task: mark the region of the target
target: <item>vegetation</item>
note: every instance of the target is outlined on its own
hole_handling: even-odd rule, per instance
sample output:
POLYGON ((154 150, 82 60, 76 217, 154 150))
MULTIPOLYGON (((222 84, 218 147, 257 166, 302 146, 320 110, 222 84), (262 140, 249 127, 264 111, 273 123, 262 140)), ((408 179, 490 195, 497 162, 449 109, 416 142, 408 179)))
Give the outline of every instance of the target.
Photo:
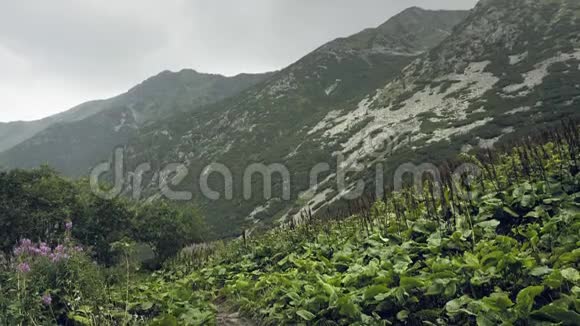
MULTIPOLYGON (((580 218, 579 129, 572 124, 534 139, 529 139, 504 152, 487 152, 477 155, 464 155, 449 167, 468 162, 479 167, 482 172, 477 178, 454 178, 443 168, 443 196, 437 197, 433 181, 427 180, 421 192, 410 188, 400 193, 390 193, 370 207, 348 217, 310 217, 303 224, 291 223, 254 238, 190 246, 177 255, 167 249, 184 247, 179 237, 196 237, 185 231, 191 216, 168 205, 131 207, 122 201, 101 201, 83 193, 77 185, 61 179, 47 168, 32 172, 15 171, 1 176, 19 186, 5 188, 2 193, 4 208, 11 193, 22 193, 20 205, 4 211, 16 222, 55 226, 50 228, 13 229, 34 240, 15 240, 0 266, 0 324, 131 325, 216 325, 218 312, 225 304, 266 325, 294 324, 315 325, 498 325, 577 325, 580 318, 580 218), (107 238, 114 226, 98 234, 85 219, 72 218, 81 212, 119 214, 128 225, 107 238), (148 276, 139 271, 138 241, 152 245, 160 257, 167 258, 164 268, 148 276), (115 258, 112 265, 105 259, 99 266, 91 260, 101 257, 95 243, 86 240, 97 238, 110 243, 103 252, 115 258), (15 218, 17 212, 22 212, 21 221, 15 218), (175 223, 167 216, 177 216, 175 223)), ((16 228, 24 224, 10 224, 5 216, 3 224, 16 228)))
MULTIPOLYGON (((468 154, 447 162, 460 151, 514 138, 534 129, 577 118, 580 100, 579 5, 573 0, 513 1, 483 0, 472 12, 431 12, 412 8, 375 29, 330 42, 289 67, 274 74, 226 78, 192 72, 164 73, 112 100, 88 103, 53 120, 4 126, 4 148, 29 139, 0 155, 0 162, 9 167, 30 167, 47 161, 70 177, 80 175, 118 144, 127 144, 126 172, 146 162, 153 167, 144 177, 146 203, 135 203, 120 197, 109 201, 91 194, 86 180, 69 181, 47 167, 29 171, 0 172, 0 325, 222 325, 224 311, 238 311, 262 325, 580 325, 580 134, 575 122, 533 137, 526 137, 502 150, 468 154), (387 176, 402 163, 444 162, 439 169, 442 180, 426 179, 420 190, 409 187, 380 197, 371 194, 357 201, 342 200, 331 184, 338 169, 335 153, 352 154, 366 147, 365 139, 381 142, 385 131, 374 129, 376 123, 392 130, 393 154, 361 153, 358 162, 368 167, 380 162, 387 176), (183 190, 192 190, 200 208, 155 200, 160 169, 167 163, 183 162, 189 170, 188 180, 196 179, 208 163, 226 163, 234 177, 235 199, 205 200, 195 183, 178 185, 183 190), (253 179, 253 198, 241 199, 244 169, 252 163, 284 163, 292 173, 291 201, 274 198, 265 202, 263 179, 253 179), (327 196, 323 202, 299 194, 311 188, 308 170, 321 161, 331 163, 317 194, 327 196), (302 220, 271 228, 287 213, 302 213, 302 220), (470 177, 451 174, 465 163, 481 172, 470 177), (256 235, 212 242, 206 240, 238 236, 249 225, 256 235), (379 114, 391 105, 393 120, 379 114), (403 103, 424 90, 416 103, 403 103), (355 139, 360 146, 345 146, 355 139)), ((375 182, 372 168, 348 174, 349 181, 375 182)), ((224 194, 226 185, 215 174, 208 181, 210 188, 224 194)), ((283 178, 273 178, 273 195, 282 194, 283 178)))
POLYGON ((107 200, 98 197, 92 193, 86 180, 75 182, 64 179, 48 167, 30 171, 18 170, 0 173, 0 251, 9 254, 16 243, 22 239, 28 239, 38 242, 42 241, 50 245, 59 245, 66 222, 71 222, 75 227, 72 231, 72 236, 82 245, 90 249, 94 259, 103 264, 110 265, 116 261, 116 256, 110 244, 126 239, 147 245, 156 253, 159 262, 177 253, 179 249, 190 243, 202 241, 206 230, 203 220, 195 208, 190 206, 179 206, 164 202, 152 204, 136 204, 122 198, 107 200))
MULTIPOLYGON (((201 268, 189 269, 183 262, 154 277, 153 282, 169 281, 173 287, 178 283, 184 289, 193 289, 209 298, 226 298, 246 313, 267 324, 359 325, 420 324, 442 325, 493 324, 576 325, 580 319, 580 276, 578 272, 580 231, 580 176, 578 172, 578 132, 570 128, 565 134, 551 134, 555 141, 540 145, 524 144, 507 153, 463 158, 479 165, 484 172, 481 178, 470 185, 452 185, 449 178, 442 199, 434 199, 428 182, 422 195, 412 191, 391 195, 384 201, 377 202, 369 213, 363 213, 344 220, 313 220, 307 224, 273 231, 246 244, 239 242, 232 242, 201 268)), ((178 322, 186 322, 178 312, 171 317, 157 316, 162 320, 177 318, 178 322)), ((207 314, 212 305, 196 306, 207 314)), ((162 311, 168 311, 161 301, 156 301, 162 311)))

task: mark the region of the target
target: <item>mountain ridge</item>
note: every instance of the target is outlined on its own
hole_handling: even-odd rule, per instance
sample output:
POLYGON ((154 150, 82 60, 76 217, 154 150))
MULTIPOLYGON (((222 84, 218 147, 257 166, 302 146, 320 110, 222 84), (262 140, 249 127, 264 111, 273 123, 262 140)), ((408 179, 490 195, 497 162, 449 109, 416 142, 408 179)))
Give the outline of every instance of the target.
POLYGON ((69 110, 38 121, 15 123, 0 125, 0 136, 8 135, 0 143, 0 164, 9 168, 14 167, 30 168, 45 163, 70 176, 79 176, 87 173, 91 166, 109 157, 108 152, 114 147, 124 145, 135 130, 153 121, 160 120, 179 111, 192 111, 236 94, 270 77, 273 73, 255 74, 241 74, 231 77, 214 74, 199 73, 193 70, 185 69, 178 72, 165 71, 151 77, 122 94, 109 99, 86 102, 69 110), (90 153, 90 148, 99 147, 94 153, 90 153))

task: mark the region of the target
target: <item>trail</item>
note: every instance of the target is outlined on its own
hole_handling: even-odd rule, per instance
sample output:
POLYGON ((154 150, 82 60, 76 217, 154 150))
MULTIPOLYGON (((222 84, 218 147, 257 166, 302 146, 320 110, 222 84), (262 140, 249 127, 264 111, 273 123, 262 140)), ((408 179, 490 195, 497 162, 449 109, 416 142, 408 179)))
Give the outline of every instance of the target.
POLYGON ((258 323, 242 317, 240 316, 239 312, 235 312, 230 309, 225 302, 216 303, 217 311, 218 309, 216 320, 218 326, 257 326, 258 323))

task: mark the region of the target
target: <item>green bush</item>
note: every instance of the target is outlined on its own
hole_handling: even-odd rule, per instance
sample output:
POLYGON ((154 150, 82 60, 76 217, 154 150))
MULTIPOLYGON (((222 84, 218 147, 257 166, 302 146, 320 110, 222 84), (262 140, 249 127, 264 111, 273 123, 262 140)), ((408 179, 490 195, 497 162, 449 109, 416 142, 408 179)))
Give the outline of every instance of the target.
POLYGON ((179 206, 165 202, 141 205, 136 210, 136 217, 134 221, 134 239, 140 242, 150 245, 155 251, 160 262, 161 262, 175 255, 183 248, 187 245, 202 241, 205 230, 201 216, 197 210, 191 207, 187 207, 179 206))
POLYGON ((0 173, 0 251, 7 254, 20 239, 25 238, 35 241, 45 241, 50 245, 56 245, 67 221, 72 221, 75 227, 72 232, 72 237, 81 244, 88 248, 96 261, 107 266, 113 266, 118 260, 110 245, 123 239, 128 238, 151 245, 158 255, 157 260, 162 261, 177 253, 183 246, 201 241, 206 231, 204 220, 194 207, 186 205, 174 205, 164 202, 157 202, 153 204, 145 204, 135 203, 123 198, 102 199, 92 193, 86 180, 73 182, 63 178, 48 167, 28 171, 18 170, 0 173))

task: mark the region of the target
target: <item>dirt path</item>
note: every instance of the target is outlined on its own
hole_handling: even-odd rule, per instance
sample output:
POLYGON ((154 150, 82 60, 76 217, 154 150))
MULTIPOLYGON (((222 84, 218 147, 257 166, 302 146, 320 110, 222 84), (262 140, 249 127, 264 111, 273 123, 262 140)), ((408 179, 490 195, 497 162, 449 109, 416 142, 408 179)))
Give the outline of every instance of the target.
POLYGON ((225 303, 216 303, 218 311, 216 320, 218 326, 257 326, 258 324, 248 319, 244 318, 240 316, 239 312, 235 312, 230 309, 225 303))

